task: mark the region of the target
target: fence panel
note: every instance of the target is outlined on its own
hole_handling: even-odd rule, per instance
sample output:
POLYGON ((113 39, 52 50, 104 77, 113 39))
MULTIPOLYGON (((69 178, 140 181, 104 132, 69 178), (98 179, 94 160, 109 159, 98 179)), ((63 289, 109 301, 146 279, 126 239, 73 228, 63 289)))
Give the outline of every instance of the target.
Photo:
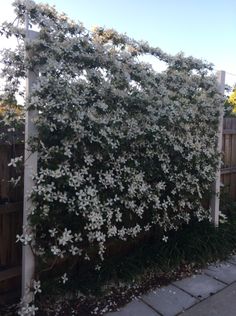
POLYGON ((21 264, 21 244, 16 244, 16 234, 20 234, 21 230, 22 222, 22 206, 23 208, 22 202, 17 202, 15 203, 8 203, 4 205, 0 205, 0 246, 1 244, 0 251, 0 267, 1 269, 5 268, 9 268, 21 264))
POLYGON ((236 201, 236 118, 224 118, 223 133, 223 164, 221 172, 222 182, 223 183, 225 188, 230 195, 231 198, 236 201))
MULTIPOLYGON (((21 266, 22 256, 22 246, 20 243, 16 243, 16 235, 21 234, 22 230, 23 204, 23 178, 16 187, 10 185, 9 180, 16 175, 15 168, 9 167, 8 165, 12 157, 20 156, 23 155, 24 145, 22 144, 18 144, 11 146, 7 144, 0 144, 0 305, 5 303, 12 298, 12 295, 16 293, 19 295, 20 285, 21 266)), ((23 170, 21 170, 22 176, 23 174, 23 170)))

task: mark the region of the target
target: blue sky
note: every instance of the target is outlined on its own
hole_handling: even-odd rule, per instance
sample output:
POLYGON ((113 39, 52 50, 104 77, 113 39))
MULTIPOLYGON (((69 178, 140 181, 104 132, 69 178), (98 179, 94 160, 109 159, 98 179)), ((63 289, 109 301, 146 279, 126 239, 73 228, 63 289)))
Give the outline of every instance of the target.
MULTIPOLYGON (((204 59, 215 64, 215 68, 228 71, 227 80, 231 85, 236 81, 236 77, 228 73, 236 74, 236 0, 125 0, 55 0, 37 1, 55 5, 58 10, 64 12, 76 21, 81 21, 85 27, 90 28, 96 25, 103 26, 114 29, 138 40, 144 40, 149 42, 153 46, 157 46, 166 52, 171 54, 175 54, 181 51, 188 55, 204 59)), ((10 6, 11 0, 4 0, 3 7, 10 6)))
POLYGON ((117 0, 119 1, 105 0, 84 1, 78 0, 49 0, 48 3, 55 4, 59 10, 62 10, 67 13, 73 18, 82 22, 88 27, 99 25, 114 28, 121 32, 125 32, 136 39, 146 40, 155 46, 159 46, 164 50, 170 53, 176 53, 182 50, 186 53, 217 60, 223 58, 223 53, 226 58, 232 56, 236 53, 236 0, 138 0, 117 0), (230 42, 232 50, 230 53, 227 46, 230 42))
MULTIPOLYGON (((113 28, 130 36, 136 39, 148 41, 151 45, 159 47, 167 53, 175 54, 182 51, 187 55, 192 55, 196 57, 204 59, 215 64, 216 69, 226 70, 227 72, 236 74, 236 0, 138 0, 93 0, 87 1, 83 0, 48 0, 47 3, 54 4, 61 11, 65 11, 71 18, 82 21, 86 27, 90 28, 96 25, 113 28)), ((236 82, 236 76, 231 76, 233 81, 236 82)))

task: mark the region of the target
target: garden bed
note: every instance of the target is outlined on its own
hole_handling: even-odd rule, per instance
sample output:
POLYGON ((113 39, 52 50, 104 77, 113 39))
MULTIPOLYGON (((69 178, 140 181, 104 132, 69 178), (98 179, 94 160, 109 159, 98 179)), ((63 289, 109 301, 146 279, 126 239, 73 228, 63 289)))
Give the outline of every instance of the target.
MULTIPOLYGON (((80 316, 103 315, 104 312, 115 310, 135 298, 150 290, 167 284, 174 280, 183 278, 199 272, 208 264, 219 260, 223 260, 232 254, 236 249, 236 207, 234 203, 229 204, 229 199, 223 200, 224 208, 224 212, 228 217, 228 221, 221 224, 219 228, 214 228, 210 223, 206 221, 199 223, 194 222, 184 226, 177 232, 170 234, 168 242, 165 242, 155 237, 144 240, 135 246, 131 252, 125 256, 113 257, 105 261, 99 272, 88 266, 84 266, 76 267, 71 273, 71 282, 64 286, 55 285, 55 280, 50 280, 44 285, 43 294, 37 303, 40 307, 40 316, 57 316, 76 315, 80 316)), ((5 316, 13 316, 8 306, 8 314, 5 316)))

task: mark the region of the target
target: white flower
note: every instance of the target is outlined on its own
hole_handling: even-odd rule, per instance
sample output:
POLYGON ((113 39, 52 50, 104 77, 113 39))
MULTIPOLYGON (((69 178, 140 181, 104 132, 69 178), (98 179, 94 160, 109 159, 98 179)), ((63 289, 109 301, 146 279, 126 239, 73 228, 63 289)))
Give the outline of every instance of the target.
POLYGON ((101 270, 101 266, 100 265, 96 265, 95 268, 95 270, 100 271, 101 270))
POLYGON ((59 193, 58 200, 59 198, 59 202, 66 204, 67 202, 67 193, 65 192, 63 193, 59 193))
POLYGON ((17 177, 16 179, 12 178, 8 181, 13 184, 15 186, 18 184, 21 179, 21 176, 17 177))
POLYGON ((70 251, 73 256, 77 255, 77 254, 81 255, 82 254, 82 250, 77 247, 72 245, 69 251, 70 251))
POLYGON ((108 231, 108 237, 116 236, 117 232, 117 227, 115 226, 113 226, 109 228, 108 231))
POLYGON ((56 228, 52 228, 54 229, 49 229, 49 232, 51 237, 56 237, 54 236, 58 233, 57 232, 56 228))
POLYGON ((28 234, 26 233, 21 235, 17 234, 16 236, 17 240, 16 238, 16 242, 20 242, 19 241, 23 243, 24 245, 28 245, 33 239, 33 235, 32 234, 28 234))
POLYGON ((42 292, 41 287, 41 283, 42 282, 38 281, 33 280, 33 284, 34 294, 41 293, 42 292))
POLYGON ((165 243, 166 242, 168 241, 168 236, 164 235, 162 239, 165 243))
POLYGON ((221 212, 219 212, 219 222, 222 223, 222 224, 227 222, 228 220, 227 216, 221 212))
POLYGON ((46 218, 47 217, 49 213, 49 209, 50 210, 48 205, 44 205, 43 208, 43 214, 46 218))
POLYGON ((61 251, 58 247, 54 245, 54 246, 51 247, 51 251, 54 255, 58 256, 61 252, 61 251))
POLYGON ((92 165, 94 161, 94 157, 93 159, 92 155, 86 155, 84 158, 85 164, 89 166, 93 166, 92 165))
POLYGON ((18 163, 22 161, 23 160, 23 156, 18 156, 20 157, 11 158, 11 160, 9 164, 7 165, 10 166, 16 167, 18 163))
POLYGON ((34 316, 36 315, 36 311, 37 311, 40 309, 33 304, 23 303, 22 304, 22 305, 18 311, 18 315, 23 316, 34 316))
POLYGON ((65 148, 64 155, 70 158, 72 157, 71 147, 70 149, 69 145, 65 146, 65 148))
POLYGON ((75 242, 80 241, 84 240, 82 238, 82 237, 81 233, 77 233, 79 234, 75 233, 74 236, 74 238, 75 242))
POLYGON ((85 254, 84 259, 88 261, 90 261, 90 256, 89 258, 88 254, 85 254))
POLYGON ((72 233, 71 235, 71 230, 67 230, 67 228, 65 228, 63 234, 59 239, 58 237, 59 245, 61 245, 65 246, 67 243, 72 241, 73 237, 72 233))
POLYGON ((64 285, 68 280, 67 273, 64 273, 62 277, 61 276, 62 282, 64 285))

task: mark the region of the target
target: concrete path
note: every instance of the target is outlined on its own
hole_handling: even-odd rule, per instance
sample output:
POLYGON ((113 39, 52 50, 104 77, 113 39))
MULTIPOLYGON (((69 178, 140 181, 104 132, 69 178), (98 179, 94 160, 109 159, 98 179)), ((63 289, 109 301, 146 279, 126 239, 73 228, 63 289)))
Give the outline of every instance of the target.
POLYGON ((143 296, 139 300, 135 300, 130 303, 116 312, 104 314, 107 316, 175 316, 179 315, 186 316, 236 316, 236 256, 234 256, 226 261, 216 265, 211 265, 200 274, 174 282, 169 285, 152 291, 143 296))

